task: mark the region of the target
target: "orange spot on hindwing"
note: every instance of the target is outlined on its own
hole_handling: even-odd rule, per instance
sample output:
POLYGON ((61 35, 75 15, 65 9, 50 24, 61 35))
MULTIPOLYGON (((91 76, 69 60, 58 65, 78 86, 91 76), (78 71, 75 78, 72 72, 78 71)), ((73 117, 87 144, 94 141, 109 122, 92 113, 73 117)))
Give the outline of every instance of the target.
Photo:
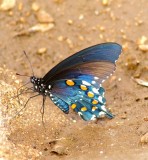
POLYGON ((88 88, 84 85, 80 85, 81 90, 82 90, 86 91, 87 89, 88 88))
POLYGON ((92 102, 92 104, 98 104, 98 101, 94 99, 92 102))
POLYGON ((95 111, 97 108, 98 107, 94 106, 92 107, 92 111, 95 111))
POLYGON ((88 97, 93 98, 94 97, 94 93, 89 91, 88 94, 87 92, 88 97))
POLYGON ((82 107, 81 110, 82 111, 86 111, 88 109, 86 107, 82 107))
POLYGON ((73 80, 66 80, 66 84, 69 86, 74 86, 75 84, 73 80))
POLYGON ((76 104, 72 104, 71 107, 73 109, 77 108, 76 107, 76 104))

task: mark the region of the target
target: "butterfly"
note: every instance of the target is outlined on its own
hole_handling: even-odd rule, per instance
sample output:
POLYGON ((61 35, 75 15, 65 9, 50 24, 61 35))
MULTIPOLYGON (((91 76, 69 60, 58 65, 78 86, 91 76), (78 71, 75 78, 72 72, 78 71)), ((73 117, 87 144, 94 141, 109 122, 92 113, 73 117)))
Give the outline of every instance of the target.
POLYGON ((38 78, 34 75, 30 77, 30 81, 33 85, 33 90, 39 94, 43 96, 43 110, 44 108, 44 104, 46 97, 49 97, 54 104, 66 114, 68 114, 70 109, 77 113, 83 120, 87 121, 91 120, 95 120, 103 116, 105 116, 109 118, 113 118, 113 115, 107 110, 105 106, 106 102, 104 95, 105 91, 101 84, 114 72, 116 67, 115 63, 121 53, 122 48, 118 43, 104 43, 95 45, 80 51, 69 57, 64 60, 51 69, 43 78, 38 78))

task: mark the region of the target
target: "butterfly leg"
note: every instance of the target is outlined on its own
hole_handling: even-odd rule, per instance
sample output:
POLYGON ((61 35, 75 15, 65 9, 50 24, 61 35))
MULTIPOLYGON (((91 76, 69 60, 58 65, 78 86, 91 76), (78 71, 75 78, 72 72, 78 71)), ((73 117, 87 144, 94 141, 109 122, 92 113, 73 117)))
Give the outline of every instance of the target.
POLYGON ((19 103, 20 105, 20 101, 19 96, 23 94, 30 93, 34 93, 32 92, 28 92, 26 91, 31 90, 31 88, 27 88, 26 90, 20 93, 16 93, 18 94, 10 98, 13 99, 18 98, 19 103))
POLYGON ((44 116, 45 106, 46 96, 43 96, 43 100, 41 109, 40 110, 40 111, 42 115, 42 123, 45 129, 44 116))
MULTIPOLYGON (((23 87, 29 84, 30 82, 30 81, 26 83, 17 89, 17 94, 19 105, 20 103, 20 99, 19 97, 20 93, 19 95, 19 90, 23 87)), ((22 91, 21 93, 23 93, 22 91)))
POLYGON ((13 118, 14 118, 18 115, 19 115, 21 111, 25 109, 28 103, 31 99, 36 97, 40 95, 41 94, 39 94, 29 97, 24 106, 24 107, 19 110, 13 118))

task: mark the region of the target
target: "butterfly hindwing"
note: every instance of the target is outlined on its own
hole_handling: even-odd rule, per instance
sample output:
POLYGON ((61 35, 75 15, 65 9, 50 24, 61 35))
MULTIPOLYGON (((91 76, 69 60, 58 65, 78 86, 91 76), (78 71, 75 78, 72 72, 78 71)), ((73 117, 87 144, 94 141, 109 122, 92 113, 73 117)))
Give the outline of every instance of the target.
POLYGON ((54 104, 66 114, 70 113, 69 112, 69 105, 63 100, 59 97, 55 96, 57 95, 52 95, 51 93, 50 97, 54 104))
POLYGON ((63 111, 67 113, 67 112, 70 106, 75 112, 76 112, 85 120, 92 120, 100 117, 103 115, 105 115, 111 118, 114 116, 105 108, 105 106, 106 101, 103 95, 104 94, 103 91, 104 91, 102 87, 96 88, 93 85, 86 81, 79 79, 67 79, 63 80, 55 81, 52 87, 52 95, 51 100, 63 111), (57 98, 56 100, 52 97, 56 97, 63 101, 61 102, 63 103, 57 103, 57 98), (101 92, 99 92, 99 89, 101 89, 101 92), (65 103, 67 105, 62 105, 65 103), (64 109, 66 108, 67 110, 64 109))

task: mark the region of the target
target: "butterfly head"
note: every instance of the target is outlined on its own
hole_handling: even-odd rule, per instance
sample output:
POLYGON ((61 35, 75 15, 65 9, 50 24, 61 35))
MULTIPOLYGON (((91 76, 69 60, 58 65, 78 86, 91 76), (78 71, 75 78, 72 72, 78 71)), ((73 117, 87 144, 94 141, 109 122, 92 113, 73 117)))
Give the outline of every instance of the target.
POLYGON ((30 82, 34 84, 36 84, 37 83, 39 78, 35 77, 36 76, 31 76, 30 78, 30 82))
POLYGON ((34 89, 34 91, 41 93, 41 94, 45 92, 45 86, 43 82, 44 82, 42 78, 38 78, 34 76, 32 76, 30 77, 30 81, 33 85, 34 89))

